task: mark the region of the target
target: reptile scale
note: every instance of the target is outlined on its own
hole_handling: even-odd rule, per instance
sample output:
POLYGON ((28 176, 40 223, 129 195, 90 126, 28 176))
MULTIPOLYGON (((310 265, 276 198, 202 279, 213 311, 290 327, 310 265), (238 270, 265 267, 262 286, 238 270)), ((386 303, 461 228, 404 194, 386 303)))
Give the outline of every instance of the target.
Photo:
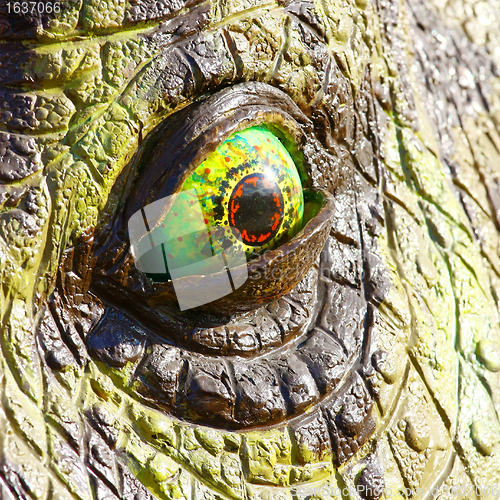
POLYGON ((494 499, 500 496, 500 0, 76 0, 0 1, 0 500, 263 500, 494 499), (152 274, 135 252, 130 223, 162 199, 189 200, 189 192, 201 201, 200 212, 188 205, 157 220, 150 233, 172 239, 172 254, 156 253, 166 261, 180 254, 188 264, 194 252, 214 257, 232 249, 243 251, 247 280, 216 300, 183 310, 176 298, 174 266, 152 274), (201 214, 211 237, 184 239, 168 221, 177 214, 201 214))

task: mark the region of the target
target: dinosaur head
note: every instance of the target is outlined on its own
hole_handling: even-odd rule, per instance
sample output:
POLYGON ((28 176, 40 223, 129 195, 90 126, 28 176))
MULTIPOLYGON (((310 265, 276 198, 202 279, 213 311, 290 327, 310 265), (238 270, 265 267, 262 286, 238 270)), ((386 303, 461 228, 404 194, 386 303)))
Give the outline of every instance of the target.
POLYGON ((459 9, 446 19, 441 5, 422 2, 174 2, 86 0, 36 3, 36 11, 24 12, 20 2, 0 4, 0 117, 0 301, 1 337, 0 366, 0 493, 18 498, 232 498, 236 499, 391 498, 403 489, 422 499, 430 487, 493 485, 500 472, 499 380, 500 220, 500 87, 495 14, 471 16, 459 9), (172 252, 188 261, 197 243, 169 224, 170 200, 188 200, 189 189, 216 190, 201 208, 214 247, 214 228, 236 227, 244 277, 233 271, 230 293, 214 296, 221 276, 201 285, 188 276, 187 306, 183 308, 171 266, 152 273, 137 253, 142 240, 151 242, 148 251, 168 260, 168 251, 153 250, 154 231, 175 242, 172 252), (268 180, 263 164, 276 174, 268 180))

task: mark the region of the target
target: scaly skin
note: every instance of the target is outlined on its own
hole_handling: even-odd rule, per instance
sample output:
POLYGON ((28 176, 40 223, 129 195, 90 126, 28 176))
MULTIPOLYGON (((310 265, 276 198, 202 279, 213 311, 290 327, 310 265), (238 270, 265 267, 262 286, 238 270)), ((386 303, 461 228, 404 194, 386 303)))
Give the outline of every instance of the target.
MULTIPOLYGON (((382 498, 407 498, 399 490, 414 489, 412 498, 428 498, 429 487, 441 488, 438 498, 497 498, 488 489, 475 494, 472 485, 495 487, 500 480, 499 308, 500 304, 500 2, 364 1, 266 2, 242 0, 184 3, 180 1, 74 0, 63 4, 63 13, 38 19, 6 14, 6 2, 0 2, 0 181, 0 319, 0 497, 46 499, 316 499, 359 498, 354 487, 386 485, 382 498), (203 414, 205 400, 223 390, 238 390, 235 371, 279 359, 276 352, 229 358, 233 378, 223 386, 222 375, 207 376, 218 388, 212 394, 202 380, 197 413, 188 394, 207 353, 174 341, 175 355, 184 359, 174 403, 165 403, 163 391, 147 392, 147 383, 164 382, 158 329, 124 299, 114 301, 103 290, 102 279, 111 277, 126 288, 131 271, 115 224, 138 170, 147 170, 147 160, 137 154, 155 127, 177 111, 207 95, 239 83, 260 81, 289 95, 308 119, 308 141, 301 146, 309 160, 311 182, 334 193, 336 208, 331 234, 321 258, 291 295, 253 316, 237 315, 233 322, 259 338, 277 324, 286 330, 293 321, 302 325, 297 338, 284 338, 284 365, 272 365, 283 379, 301 365, 304 340, 313 345, 326 335, 342 345, 349 361, 328 398, 317 372, 309 403, 293 410, 285 393, 272 396, 269 405, 285 404, 288 410, 273 420, 245 424, 235 420, 234 398, 226 405, 227 420, 217 421, 203 414), (91 341, 105 328, 119 339, 119 349, 98 349, 91 341), (350 391, 364 398, 358 407, 344 395, 350 391), (265 312, 270 323, 257 328, 254 321, 265 312)), ((361 498, 380 498, 362 490, 361 498)))

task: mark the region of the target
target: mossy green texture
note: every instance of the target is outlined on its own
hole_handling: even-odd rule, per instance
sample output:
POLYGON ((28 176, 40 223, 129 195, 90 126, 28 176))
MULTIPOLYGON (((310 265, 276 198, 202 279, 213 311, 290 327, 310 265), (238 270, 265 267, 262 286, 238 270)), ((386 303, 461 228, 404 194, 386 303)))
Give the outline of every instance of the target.
MULTIPOLYGON (((392 21, 381 19, 370 1, 314 1, 315 29, 327 42, 310 52, 294 17, 284 11, 283 2, 215 1, 210 4, 208 24, 196 43, 218 53, 217 75, 211 80, 214 89, 242 81, 261 80, 282 89, 304 110, 313 102, 343 109, 345 102, 328 102, 315 58, 336 61, 357 96, 369 77, 386 108, 379 108, 382 180, 379 194, 383 198, 387 225, 376 238, 392 287, 381 306, 373 331, 389 358, 375 415, 378 426, 373 438, 346 466, 336 471, 331 455, 318 455, 306 447, 289 424, 274 429, 228 432, 181 422, 131 396, 130 381, 135 365, 112 369, 89 359, 86 365, 53 375, 42 370, 35 327, 43 320, 45 301, 52 292, 63 253, 83 236, 104 224, 122 202, 120 174, 138 150, 143 139, 170 114, 186 106, 206 90, 202 74, 196 82, 178 77, 165 58, 164 44, 175 44, 170 33, 155 37, 151 33, 158 20, 121 28, 134 2, 77 0, 65 2, 61 17, 36 34, 30 59, 18 62, 25 76, 20 83, 13 74, 5 74, 5 85, 23 87, 31 111, 18 122, 4 121, 13 133, 31 137, 29 160, 34 174, 7 187, 31 210, 21 210, 2 204, 0 212, 0 395, 0 448, 33 498, 91 499, 90 479, 81 458, 83 442, 82 414, 98 409, 102 423, 116 439, 115 448, 138 480, 159 499, 337 499, 336 489, 354 484, 371 452, 377 450, 386 457, 386 484, 394 491, 414 483, 417 477, 429 478, 426 486, 449 469, 448 485, 494 485, 500 476, 498 355, 500 289, 499 238, 483 181, 484 173, 500 176, 500 79, 491 74, 481 85, 490 85, 491 109, 463 110, 454 128, 455 155, 446 162, 439 150, 438 132, 429 125, 422 83, 413 75, 416 61, 407 8, 395 1, 392 21), (438 422, 436 434, 413 437, 434 458, 422 469, 401 467, 403 454, 418 453, 402 443, 408 408, 438 422), (414 130, 408 117, 408 91, 414 99, 420 130, 414 130), (380 27, 385 23, 398 27, 395 34, 384 36, 380 27), (457 164, 462 176, 451 178, 450 163, 457 164), (398 53, 389 48, 389 38, 397 37, 398 53), (22 187, 29 187, 29 201, 25 200, 22 187)), ((435 11, 445 13, 445 22, 460 28, 499 61, 497 8, 491 15, 470 16, 465 2, 454 10, 435 1, 435 11)), ((317 165, 311 174, 328 185, 317 165)), ((488 13, 498 2, 477 4, 488 13)), ((466 89, 471 77, 465 71, 461 81, 466 89)), ((300 203, 289 200, 298 215, 300 203)))

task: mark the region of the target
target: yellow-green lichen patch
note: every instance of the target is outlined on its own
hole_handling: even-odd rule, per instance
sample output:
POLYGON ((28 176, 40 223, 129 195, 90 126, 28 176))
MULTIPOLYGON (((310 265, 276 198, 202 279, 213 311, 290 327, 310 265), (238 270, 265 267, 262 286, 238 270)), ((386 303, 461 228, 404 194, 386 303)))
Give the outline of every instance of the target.
POLYGON ((251 432, 245 435, 242 453, 242 457, 248 481, 255 484, 264 484, 278 486, 287 486, 290 482, 291 460, 291 444, 290 437, 286 429, 274 429, 269 431, 255 432, 251 432))

